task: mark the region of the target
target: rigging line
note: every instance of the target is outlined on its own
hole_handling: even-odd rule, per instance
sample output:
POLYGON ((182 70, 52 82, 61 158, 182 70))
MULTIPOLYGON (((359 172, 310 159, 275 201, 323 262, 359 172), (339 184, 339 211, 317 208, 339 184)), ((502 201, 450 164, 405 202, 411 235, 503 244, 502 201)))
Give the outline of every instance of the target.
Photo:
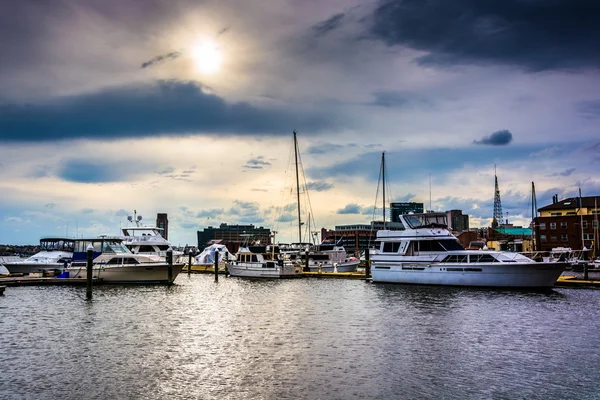
POLYGON ((377 211, 378 198, 379 194, 380 185, 382 178, 382 168, 380 167, 377 186, 376 194, 375 199, 375 204, 373 208, 372 221, 369 235, 368 246, 366 247, 370 248, 372 235, 374 228, 375 215, 377 211))

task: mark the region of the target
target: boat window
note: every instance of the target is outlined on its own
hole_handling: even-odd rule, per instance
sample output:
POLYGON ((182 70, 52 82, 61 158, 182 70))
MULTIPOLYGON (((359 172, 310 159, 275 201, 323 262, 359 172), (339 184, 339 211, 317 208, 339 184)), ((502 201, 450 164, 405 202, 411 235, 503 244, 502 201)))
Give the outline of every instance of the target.
POLYGON ((170 246, 168 245, 159 245, 157 246, 160 251, 166 251, 168 250, 170 246))
POLYGON ((496 262, 499 262, 492 255, 488 254, 471 254, 470 257, 470 262, 473 263, 496 262))
POLYGON ((458 250, 464 250, 464 249, 460 244, 458 241, 450 239, 451 240, 441 240, 440 243, 447 251, 458 250))
POLYGON ((329 260, 329 256, 326 254, 314 254, 308 256, 315 261, 318 261, 329 260))
POLYGON ((400 246, 400 242, 384 242, 383 245, 383 252, 392 253, 397 253, 400 246))
POLYGON ((137 252, 143 253, 141 252, 147 253, 151 252, 155 252, 155 250, 153 246, 145 245, 143 245, 139 247, 139 251, 137 252))
POLYGON ((417 244, 417 251, 424 252, 445 252, 446 250, 440 243, 439 241, 435 240, 428 240, 424 241, 418 241, 417 244))
POLYGON ((257 256, 256 254, 252 254, 251 261, 254 262, 258 262, 257 256))
POLYGON ((467 263, 467 255, 449 255, 445 257, 442 262, 447 263, 467 263))

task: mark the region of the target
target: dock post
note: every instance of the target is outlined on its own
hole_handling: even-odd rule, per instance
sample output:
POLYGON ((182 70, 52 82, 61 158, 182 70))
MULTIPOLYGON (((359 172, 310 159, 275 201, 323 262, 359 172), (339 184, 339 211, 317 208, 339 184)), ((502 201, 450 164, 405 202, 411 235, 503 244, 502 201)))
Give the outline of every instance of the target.
POLYGON ((91 301, 92 297, 92 287, 93 265, 93 247, 90 243, 87 247, 87 268, 86 291, 86 299, 91 301))
POLYGON ((191 273, 192 261, 192 256, 196 255, 192 253, 196 253, 190 248, 188 251, 188 277, 191 273))
POLYGON ((166 255, 168 267, 168 277, 167 282, 169 286, 173 284, 173 250, 170 246, 167 251, 167 255, 166 255))
POLYGON ((218 282, 218 271, 219 257, 219 253, 218 249, 215 249, 214 256, 215 257, 214 264, 215 282, 218 282))
POLYGON ((370 268, 371 267, 370 262, 370 254, 369 249, 368 247, 365 251, 365 275, 367 278, 370 277, 371 273, 370 268))
POLYGON ((583 270, 584 273, 583 280, 588 280, 589 276, 588 278, 588 264, 586 263, 584 263, 583 270))

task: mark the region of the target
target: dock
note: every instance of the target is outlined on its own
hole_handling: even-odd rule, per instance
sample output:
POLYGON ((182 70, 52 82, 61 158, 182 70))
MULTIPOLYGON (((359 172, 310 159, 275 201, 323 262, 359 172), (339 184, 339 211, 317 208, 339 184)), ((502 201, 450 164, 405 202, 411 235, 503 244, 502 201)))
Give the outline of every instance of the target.
POLYGON ((571 288, 594 289, 600 289, 600 280, 595 280, 589 279, 585 280, 580 277, 573 275, 561 275, 558 279, 554 287, 561 288, 571 288))
MULTIPOLYGON (((0 278, 0 287, 5 286, 22 286, 45 285, 80 285, 85 286, 87 280, 84 278, 68 278, 46 277, 39 277, 20 276, 16 277, 4 277, 0 278)), ((95 286, 102 283, 101 279, 94 278, 92 281, 95 286)))

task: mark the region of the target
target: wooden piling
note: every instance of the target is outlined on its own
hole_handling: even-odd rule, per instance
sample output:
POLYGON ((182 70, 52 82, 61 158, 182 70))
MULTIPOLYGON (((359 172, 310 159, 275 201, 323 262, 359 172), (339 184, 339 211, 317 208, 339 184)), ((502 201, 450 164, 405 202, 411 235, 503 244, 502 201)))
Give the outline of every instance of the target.
POLYGON ((168 285, 172 285, 173 283, 173 250, 170 246, 167 251, 167 255, 166 255, 168 266, 168 277, 167 281, 168 285))
POLYGON ((218 282, 218 271, 219 257, 219 253, 218 249, 215 249, 214 256, 215 257, 214 264, 214 268, 215 282, 218 282))
POLYGON ((190 247, 188 254, 188 276, 191 275, 192 263, 192 257, 194 252, 190 247))
POLYGON ((365 277, 370 277, 371 273, 370 253, 369 248, 368 247, 365 251, 365 277))
POLYGON ((86 292, 86 297, 87 301, 92 299, 92 290, 93 268, 93 247, 90 243, 87 248, 87 269, 86 292))

